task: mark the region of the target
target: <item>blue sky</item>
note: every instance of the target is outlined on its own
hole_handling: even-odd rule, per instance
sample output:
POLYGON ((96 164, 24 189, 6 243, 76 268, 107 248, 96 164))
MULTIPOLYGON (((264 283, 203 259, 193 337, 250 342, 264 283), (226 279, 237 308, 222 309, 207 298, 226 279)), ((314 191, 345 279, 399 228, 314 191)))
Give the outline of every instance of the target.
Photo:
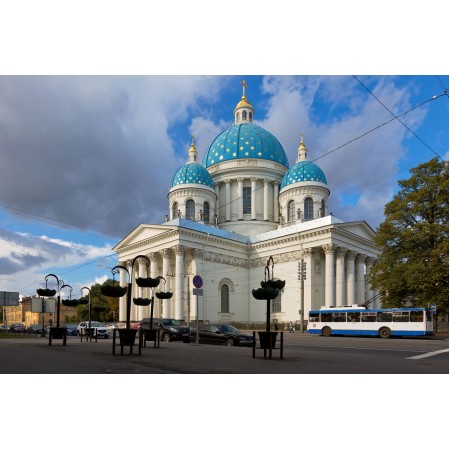
POLYGON ((448 159, 448 96, 442 94, 448 86, 448 77, 441 74, 408 76, 391 75, 271 76, 241 74, 222 76, 0 76, 0 176, 3 181, 0 196, 0 282, 3 290, 32 295, 48 273, 55 273, 78 292, 80 287, 105 279, 117 261, 111 247, 141 223, 162 223, 168 210, 167 195, 173 173, 187 161, 187 151, 194 134, 200 159, 214 138, 232 124, 234 108, 242 96, 241 79, 249 85, 245 94, 255 109, 255 121, 279 139, 292 165, 295 161, 302 132, 309 151, 307 156, 325 171, 330 191, 330 212, 344 220, 365 220, 375 229, 383 219, 384 206, 396 191, 398 179, 407 178, 409 169, 436 156, 448 159), (425 102, 422 106, 401 117, 403 124, 393 118, 425 102))

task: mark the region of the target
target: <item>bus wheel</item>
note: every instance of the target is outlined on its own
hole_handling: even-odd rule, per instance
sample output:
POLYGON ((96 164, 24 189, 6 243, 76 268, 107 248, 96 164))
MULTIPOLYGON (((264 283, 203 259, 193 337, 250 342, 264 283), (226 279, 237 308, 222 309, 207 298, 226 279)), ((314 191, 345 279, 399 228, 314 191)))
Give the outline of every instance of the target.
POLYGON ((391 330, 387 327, 382 327, 379 331, 379 337, 384 338, 390 338, 391 336, 391 330))
POLYGON ((326 337, 328 337, 332 335, 332 331, 330 327, 324 327, 322 330, 322 335, 326 337))

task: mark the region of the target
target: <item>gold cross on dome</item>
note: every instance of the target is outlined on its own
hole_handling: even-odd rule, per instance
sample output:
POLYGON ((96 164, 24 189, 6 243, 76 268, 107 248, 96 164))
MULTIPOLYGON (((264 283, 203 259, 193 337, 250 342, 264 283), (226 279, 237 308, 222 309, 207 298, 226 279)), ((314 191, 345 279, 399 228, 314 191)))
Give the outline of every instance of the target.
POLYGON ((245 90, 248 86, 246 84, 244 79, 243 81, 242 79, 241 84, 243 87, 243 97, 245 97, 245 90))
POLYGON ((195 145, 195 139, 194 135, 191 135, 192 139, 192 145, 195 145))

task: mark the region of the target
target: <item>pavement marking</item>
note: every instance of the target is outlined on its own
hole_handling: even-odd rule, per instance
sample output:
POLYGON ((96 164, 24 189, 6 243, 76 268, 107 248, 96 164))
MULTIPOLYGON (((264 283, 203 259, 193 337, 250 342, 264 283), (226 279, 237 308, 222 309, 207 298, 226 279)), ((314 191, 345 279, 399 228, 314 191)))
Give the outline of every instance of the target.
POLYGON ((449 349, 443 349, 445 350, 440 350, 419 355, 410 357, 405 358, 407 359, 420 359, 429 357, 442 353, 449 352, 449 349))

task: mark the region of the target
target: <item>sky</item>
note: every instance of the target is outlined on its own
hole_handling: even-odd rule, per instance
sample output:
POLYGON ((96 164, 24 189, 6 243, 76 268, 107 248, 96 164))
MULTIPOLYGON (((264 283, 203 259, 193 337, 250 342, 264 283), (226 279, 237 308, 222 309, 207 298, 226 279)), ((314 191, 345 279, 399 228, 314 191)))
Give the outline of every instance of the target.
POLYGON ((118 263, 112 247, 141 223, 160 224, 168 212, 167 196, 173 174, 187 161, 187 152, 194 134, 200 160, 216 136, 232 124, 234 108, 242 96, 241 79, 247 83, 246 97, 255 108, 255 122, 276 136, 285 150, 291 166, 295 162, 302 133, 308 149, 308 157, 324 170, 330 191, 329 210, 335 216, 346 221, 365 220, 374 230, 384 218, 384 206, 396 192, 398 180, 408 178, 409 169, 434 157, 448 158, 448 97, 443 93, 448 86, 448 77, 441 74, 408 76, 332 75, 243 75, 138 75, 132 76, 0 75, 0 245, 0 289, 32 296, 48 273, 54 273, 73 288, 72 298, 77 296, 80 288, 111 276, 110 268, 118 263), (401 123, 393 117, 422 105, 401 117, 401 123))

